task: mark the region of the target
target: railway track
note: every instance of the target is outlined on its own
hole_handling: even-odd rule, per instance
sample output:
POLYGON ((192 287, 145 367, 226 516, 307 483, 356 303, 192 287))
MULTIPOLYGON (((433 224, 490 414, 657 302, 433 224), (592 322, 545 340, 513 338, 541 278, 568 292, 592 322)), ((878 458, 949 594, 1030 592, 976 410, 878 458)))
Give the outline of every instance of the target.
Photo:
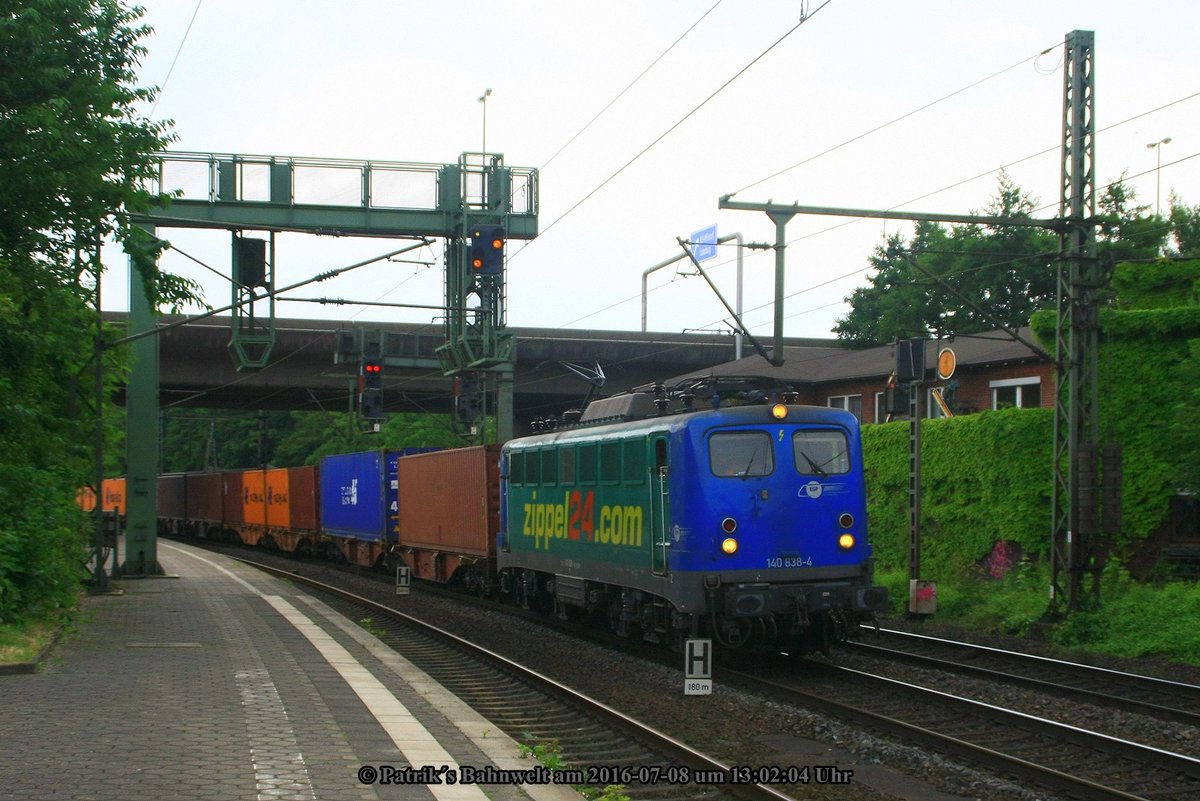
MULTIPOLYGON (((1188 799, 1200 797, 1200 760, 1165 748, 1154 748, 1091 732, 1092 720, 1074 727, 914 687, 898 682, 811 662, 799 672, 793 662, 784 676, 761 678, 718 669, 717 684, 780 702, 779 706, 810 710, 865 733, 949 757, 961 764, 1015 780, 1020 786, 1048 790, 1063 798, 1106 799, 1188 799)), ((660 772, 682 767, 694 778, 721 777, 726 784, 713 786, 628 785, 632 798, 707 799, 742 796, 765 790, 774 798, 811 797, 805 783, 821 777, 781 775, 766 777, 771 787, 761 788, 730 784, 730 779, 756 779, 756 773, 714 760, 692 762, 686 752, 658 748, 636 731, 625 730, 621 713, 609 708, 604 724, 576 707, 575 718, 555 706, 558 689, 526 697, 529 688, 506 690, 493 674, 458 681, 454 667, 441 669, 433 657, 422 667, 520 741, 532 734, 535 742, 557 742, 565 758, 575 765, 623 766, 654 765, 660 772)), ((369 612, 355 600, 346 614, 383 620, 397 613, 385 606, 369 612)), ((967 684, 991 684, 1005 679, 983 674, 967 684)), ((425 648, 405 641, 400 647, 408 656, 425 648)), ((675 734, 691 741, 691 728, 677 728, 675 734)), ((298 581, 291 568, 275 572, 298 581)), ((624 699, 609 702, 624 707, 624 699)), ((723 745, 715 753, 728 753, 723 745)))
POLYGON ((775 671, 767 678, 738 672, 725 677, 747 688, 845 720, 852 720, 869 731, 911 742, 1011 777, 1027 785, 1042 787, 1070 798, 1109 801, 1144 799, 1170 801, 1200 798, 1200 760, 1106 735, 847 668, 813 663, 801 676, 775 671))
POLYGON ((946 670, 1031 689, 1115 709, 1200 728, 1200 686, 1040 656, 888 629, 880 629, 879 642, 871 642, 873 635, 867 635, 867 641, 849 642, 848 647, 854 650, 925 667, 946 670))
POLYGON ((755 801, 785 801, 789 795, 754 779, 755 773, 723 763, 606 705, 500 655, 387 606, 305 576, 243 558, 233 557, 248 565, 305 586, 328 598, 329 604, 355 620, 370 616, 372 632, 519 742, 524 742, 535 756, 541 754, 561 762, 562 769, 577 769, 586 786, 622 785, 630 799, 710 801, 739 798, 755 801))

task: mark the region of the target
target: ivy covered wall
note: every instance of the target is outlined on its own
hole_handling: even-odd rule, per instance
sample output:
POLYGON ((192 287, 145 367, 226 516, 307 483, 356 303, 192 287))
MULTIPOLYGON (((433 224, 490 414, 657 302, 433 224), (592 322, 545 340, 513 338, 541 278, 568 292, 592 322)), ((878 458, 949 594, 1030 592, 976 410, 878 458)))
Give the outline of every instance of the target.
MULTIPOLYGON (((1017 541, 1028 551, 1048 551, 1051 517, 1051 462, 1054 411, 1042 409, 1008 409, 922 422, 922 574, 934 577, 961 573, 963 569, 989 554, 997 540, 1017 541)), ((868 515, 877 564, 882 569, 908 569, 908 421, 900 421, 863 428, 864 461, 867 475, 868 515)))
MULTIPOLYGON (((1119 265, 1113 283, 1119 300, 1101 313, 1100 386, 1100 440, 1121 442, 1124 456, 1123 525, 1114 542, 1118 558, 1126 558, 1169 523, 1169 500, 1177 491, 1196 491, 1196 444, 1200 442, 1200 393, 1196 384, 1200 371, 1200 261, 1119 265)), ((988 555, 998 539, 1017 541, 1029 552, 1048 554, 1051 522, 1053 409, 1014 409, 922 422, 922 574, 932 577, 954 575, 988 555)), ((908 568, 908 425, 907 421, 863 427, 870 524, 878 564, 883 570, 908 568)), ((1031 322, 1042 343, 1054 347, 1054 313, 1038 313, 1031 322)))

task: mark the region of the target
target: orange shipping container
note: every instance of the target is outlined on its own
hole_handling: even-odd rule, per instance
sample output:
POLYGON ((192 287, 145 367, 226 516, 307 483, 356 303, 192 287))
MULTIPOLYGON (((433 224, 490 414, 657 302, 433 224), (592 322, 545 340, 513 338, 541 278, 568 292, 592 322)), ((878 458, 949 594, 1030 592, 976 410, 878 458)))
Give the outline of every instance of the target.
POLYGON ((266 516, 266 523, 269 527, 282 528, 291 528, 291 519, 289 495, 289 472, 287 468, 266 469, 264 480, 265 484, 266 516))
POLYGON ((242 472, 241 492, 242 502, 241 506, 242 524, 284 529, 291 527, 290 513, 288 468, 274 468, 265 470, 247 470, 242 472))
POLYGON ((246 470, 241 473, 242 523, 247 526, 267 526, 267 507, 264 470, 246 470))

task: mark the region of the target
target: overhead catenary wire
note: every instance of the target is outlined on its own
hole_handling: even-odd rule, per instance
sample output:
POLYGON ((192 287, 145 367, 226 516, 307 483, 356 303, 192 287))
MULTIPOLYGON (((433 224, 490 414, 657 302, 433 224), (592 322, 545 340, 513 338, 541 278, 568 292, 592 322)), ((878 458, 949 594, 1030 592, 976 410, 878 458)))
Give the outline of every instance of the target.
POLYGON ((539 167, 539 171, 543 170, 595 123, 610 108, 618 101, 685 38, 724 1, 718 0, 698 18, 646 67, 605 105, 578 131, 566 142, 562 145, 539 167))
POLYGON ((1032 56, 1026 57, 1011 65, 970 83, 908 112, 857 135, 753 182, 737 190, 731 196, 755 187, 765 182, 834 152, 935 106, 958 95, 998 77, 1024 64, 1037 59, 1054 49, 1058 45, 1053 45, 1032 56))
POLYGON ((160 100, 173 73, 176 65, 204 0, 198 0, 183 36, 173 58, 169 68, 161 86, 158 87, 154 102, 148 115, 148 119, 153 119, 160 100))
MULTIPOLYGON (((540 235, 543 236, 615 179, 678 128, 788 38, 813 17, 833 1, 826 0, 820 6, 805 15, 792 27, 712 92, 678 120, 602 181, 541 230, 540 235)), ((513 255, 510 260, 520 254, 524 248, 513 255)))

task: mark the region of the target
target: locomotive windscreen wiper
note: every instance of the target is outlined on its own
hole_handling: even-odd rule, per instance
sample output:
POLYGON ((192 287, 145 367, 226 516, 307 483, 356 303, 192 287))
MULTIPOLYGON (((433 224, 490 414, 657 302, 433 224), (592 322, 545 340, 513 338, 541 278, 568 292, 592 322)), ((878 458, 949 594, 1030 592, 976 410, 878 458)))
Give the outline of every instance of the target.
POLYGON ((756 455, 756 451, 751 451, 750 458, 744 471, 741 475, 744 481, 750 474, 750 470, 756 455))
POLYGON ((801 449, 800 453, 815 473, 822 478, 828 478, 829 474, 819 465, 805 452, 801 449))

